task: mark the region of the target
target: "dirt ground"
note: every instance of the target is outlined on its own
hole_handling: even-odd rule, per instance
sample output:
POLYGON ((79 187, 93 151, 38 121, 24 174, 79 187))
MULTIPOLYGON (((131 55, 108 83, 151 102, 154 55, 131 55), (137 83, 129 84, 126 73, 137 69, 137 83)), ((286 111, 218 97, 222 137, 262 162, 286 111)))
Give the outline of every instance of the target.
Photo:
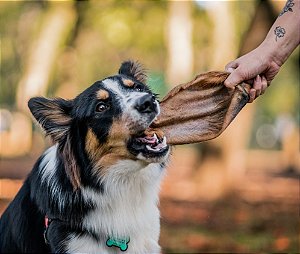
MULTIPOLYGON (((161 215, 161 233, 160 242, 164 253, 273 253, 299 253, 299 175, 294 172, 279 173, 281 169, 277 169, 273 172, 267 170, 263 171, 257 169, 259 161, 255 169, 247 171, 240 185, 236 186, 226 193, 207 199, 214 190, 207 185, 201 183, 198 170, 187 174, 181 171, 181 164, 188 166, 185 159, 181 158, 182 163, 178 161, 171 164, 162 186, 160 205, 161 215)), ((0 212, 1 214, 21 185, 24 178, 30 170, 36 158, 28 156, 25 158, 0 160, 0 212), (5 179, 9 174, 11 179, 5 179), (26 169, 20 172, 20 168, 26 169)), ((217 174, 211 173, 211 179, 217 179, 217 174)))
MULTIPOLYGON (((299 253, 299 207, 297 203, 285 203, 278 200, 270 200, 254 202, 249 202, 239 194, 233 193, 220 200, 210 203, 198 201, 190 202, 161 199, 162 226, 161 237, 160 241, 165 253, 225 253, 299 253)), ((298 184, 297 180, 292 184, 298 184)))

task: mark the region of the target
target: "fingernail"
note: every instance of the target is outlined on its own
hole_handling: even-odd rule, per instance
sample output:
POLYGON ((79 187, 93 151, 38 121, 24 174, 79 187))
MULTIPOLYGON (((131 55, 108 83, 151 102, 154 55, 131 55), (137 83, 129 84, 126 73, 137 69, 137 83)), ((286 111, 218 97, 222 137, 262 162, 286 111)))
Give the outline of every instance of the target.
POLYGON ((226 70, 231 73, 234 71, 234 70, 235 69, 230 67, 226 70))
POLYGON ((255 97, 256 90, 254 89, 250 89, 249 98, 250 96, 249 103, 252 103, 254 101, 255 97))
POLYGON ((256 77, 256 81, 259 81, 260 80, 260 76, 258 74, 256 77))

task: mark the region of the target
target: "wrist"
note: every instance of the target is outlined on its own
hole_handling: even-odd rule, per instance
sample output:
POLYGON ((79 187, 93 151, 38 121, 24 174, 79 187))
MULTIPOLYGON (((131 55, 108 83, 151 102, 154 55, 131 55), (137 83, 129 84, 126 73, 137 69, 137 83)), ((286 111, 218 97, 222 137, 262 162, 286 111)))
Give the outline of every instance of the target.
POLYGON ((267 62, 272 63, 272 62, 276 63, 280 68, 286 60, 288 56, 287 54, 284 54, 284 50, 280 50, 282 49, 272 41, 270 41, 267 37, 260 45, 261 51, 265 57, 267 62))

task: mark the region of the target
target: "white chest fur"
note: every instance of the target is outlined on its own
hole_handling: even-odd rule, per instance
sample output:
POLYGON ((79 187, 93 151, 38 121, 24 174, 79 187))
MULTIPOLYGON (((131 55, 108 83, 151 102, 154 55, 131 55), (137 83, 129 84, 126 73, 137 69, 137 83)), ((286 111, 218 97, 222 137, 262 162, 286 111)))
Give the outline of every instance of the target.
POLYGON ((75 237, 69 241, 68 248, 68 252, 73 253, 117 253, 122 251, 119 248, 106 246, 106 240, 111 236, 123 239, 130 237, 127 253, 160 253, 160 248, 158 243, 160 228, 159 215, 159 211, 157 207, 158 199, 159 187, 163 172, 158 162, 146 165, 139 161, 134 161, 126 160, 120 162, 109 169, 103 178, 104 190, 103 194, 97 193, 92 190, 87 188, 83 189, 83 193, 86 198, 91 199, 96 204, 96 208, 83 219, 83 224, 85 228, 90 229, 100 235, 105 236, 103 240, 97 241, 89 237, 75 237))

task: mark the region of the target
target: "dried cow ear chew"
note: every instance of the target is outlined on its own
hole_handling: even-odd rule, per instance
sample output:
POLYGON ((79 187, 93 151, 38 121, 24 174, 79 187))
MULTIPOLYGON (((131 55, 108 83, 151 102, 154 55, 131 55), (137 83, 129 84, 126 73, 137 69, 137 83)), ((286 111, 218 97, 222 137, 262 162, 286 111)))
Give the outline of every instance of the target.
POLYGON ((195 143, 215 138, 221 134, 249 100, 249 92, 250 86, 244 83, 239 85, 233 90, 225 87, 223 83, 230 73, 213 71, 198 75, 194 80, 188 83, 180 85, 171 90, 160 103, 161 112, 157 120, 151 126, 151 128, 162 130, 166 135, 168 144, 173 145, 186 144, 195 143))

